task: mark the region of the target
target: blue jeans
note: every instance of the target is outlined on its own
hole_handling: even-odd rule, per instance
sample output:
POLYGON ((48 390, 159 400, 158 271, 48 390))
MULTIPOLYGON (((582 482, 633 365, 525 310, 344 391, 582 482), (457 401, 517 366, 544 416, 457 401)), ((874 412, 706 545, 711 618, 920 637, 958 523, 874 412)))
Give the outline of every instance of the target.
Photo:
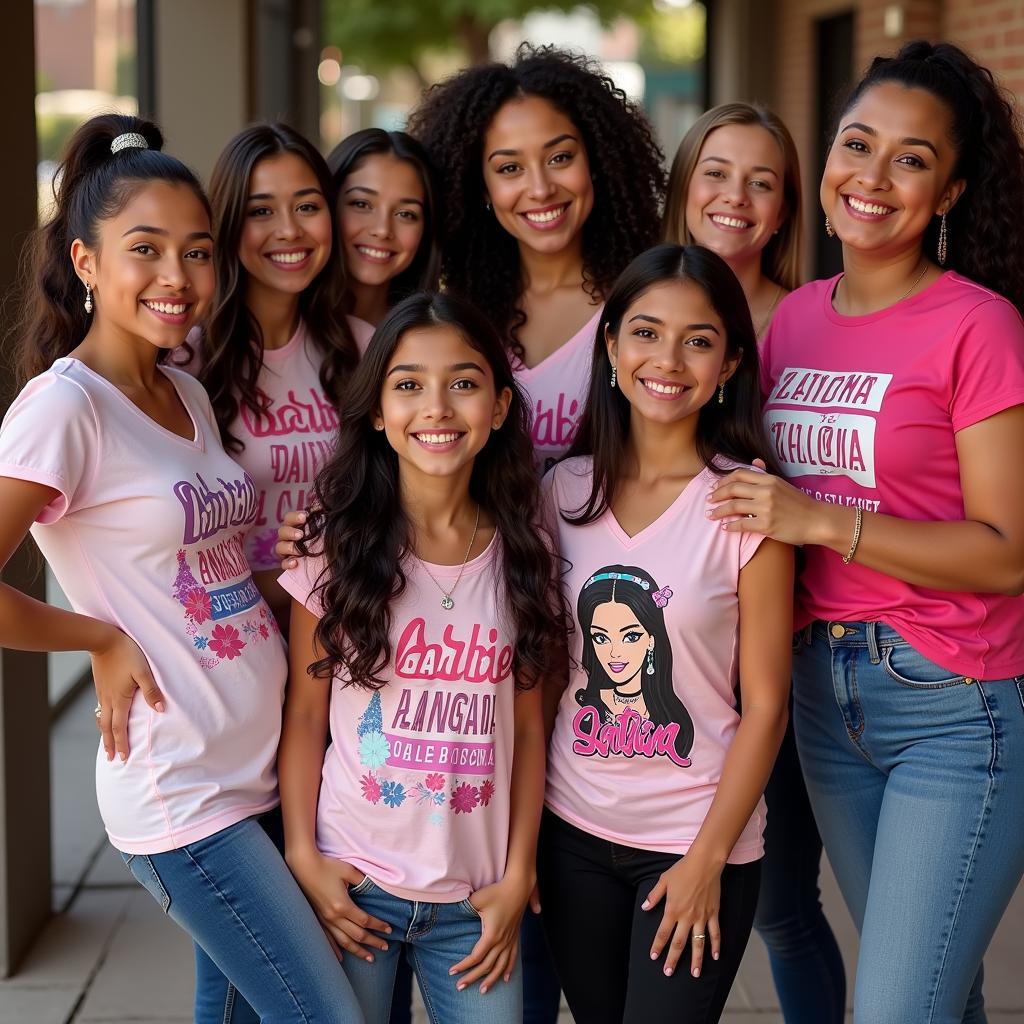
POLYGON ((754 925, 767 947, 775 986, 786 1024, 843 1024, 846 994, 845 968, 839 948, 820 903, 819 876, 822 845, 804 782, 791 719, 766 789, 767 818, 760 893, 754 925))
POLYGON ((232 1015, 236 1008, 266 1024, 358 1024, 363 1020, 347 978, 316 917, 275 846, 256 819, 248 819, 180 849, 153 855, 121 854, 136 880, 153 896, 167 915, 191 935, 198 947, 197 960, 201 968, 195 1006, 195 1024, 224 1024, 240 1020, 232 1015), (208 964, 209 960, 229 979, 248 1005, 234 999, 234 992, 208 964))
POLYGON ((449 969, 469 954, 481 935, 481 918, 468 899, 455 903, 433 903, 405 900, 387 893, 367 877, 349 891, 350 898, 363 910, 389 923, 393 930, 387 951, 375 950, 373 964, 347 954, 343 964, 367 1024, 388 1024, 399 959, 405 951, 411 961, 431 1024, 521 1024, 523 1014, 521 965, 518 958, 509 983, 501 979, 482 996, 479 990, 480 980, 460 992, 455 988, 460 978, 449 976, 449 969))
POLYGON ((797 742, 808 790, 828 856, 861 937, 854 1002, 855 1024, 984 1024, 980 971, 982 957, 1024 871, 1024 678, 983 682, 957 675, 927 660, 890 628, 878 622, 818 623, 808 629, 794 662, 794 706, 797 742))

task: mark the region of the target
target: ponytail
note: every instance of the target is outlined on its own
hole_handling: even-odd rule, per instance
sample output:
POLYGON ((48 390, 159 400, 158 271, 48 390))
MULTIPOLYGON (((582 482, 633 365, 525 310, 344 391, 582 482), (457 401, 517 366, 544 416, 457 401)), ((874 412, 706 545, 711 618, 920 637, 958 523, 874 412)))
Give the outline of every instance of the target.
POLYGON ((53 181, 54 208, 50 219, 32 233, 23 255, 16 303, 17 319, 11 331, 18 345, 17 370, 19 386, 74 349, 86 334, 91 318, 84 308, 85 288, 77 275, 70 256, 71 245, 76 238, 92 249, 98 245, 98 223, 117 215, 131 199, 141 185, 155 180, 191 186, 209 212, 209 206, 197 177, 179 160, 161 152, 163 137, 157 125, 130 115, 106 114, 91 118, 72 135, 53 181), (138 135, 136 142, 112 151, 113 140, 125 135, 138 135))

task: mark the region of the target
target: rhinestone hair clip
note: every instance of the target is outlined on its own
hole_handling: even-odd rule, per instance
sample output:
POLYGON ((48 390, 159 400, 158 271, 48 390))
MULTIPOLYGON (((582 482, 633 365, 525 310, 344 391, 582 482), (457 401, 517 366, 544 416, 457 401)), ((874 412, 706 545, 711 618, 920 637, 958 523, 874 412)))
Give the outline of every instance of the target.
POLYGON ((111 154, 116 154, 125 149, 149 149, 148 141, 140 133, 124 133, 114 138, 110 145, 111 154))

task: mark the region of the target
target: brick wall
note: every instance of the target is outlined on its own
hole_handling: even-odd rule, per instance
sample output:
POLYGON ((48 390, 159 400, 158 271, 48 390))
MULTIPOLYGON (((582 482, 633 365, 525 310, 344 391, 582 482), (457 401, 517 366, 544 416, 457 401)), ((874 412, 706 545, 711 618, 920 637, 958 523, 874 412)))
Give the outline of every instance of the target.
POLYGON ((1024 0, 944 0, 941 37, 960 45, 993 71, 1002 84, 1017 94, 1018 102, 1024 106, 1024 0))

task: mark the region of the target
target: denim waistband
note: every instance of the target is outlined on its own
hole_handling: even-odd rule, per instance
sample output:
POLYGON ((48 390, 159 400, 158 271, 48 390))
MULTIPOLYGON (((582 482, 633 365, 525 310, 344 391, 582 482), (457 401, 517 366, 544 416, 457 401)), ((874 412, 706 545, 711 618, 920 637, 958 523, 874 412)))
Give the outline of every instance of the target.
POLYGON ((799 634, 804 643, 810 644, 814 639, 826 642, 833 648, 840 647, 867 648, 873 660, 879 660, 879 649, 909 644, 907 640, 892 627, 882 622, 846 621, 832 621, 816 620, 802 629, 799 634))

